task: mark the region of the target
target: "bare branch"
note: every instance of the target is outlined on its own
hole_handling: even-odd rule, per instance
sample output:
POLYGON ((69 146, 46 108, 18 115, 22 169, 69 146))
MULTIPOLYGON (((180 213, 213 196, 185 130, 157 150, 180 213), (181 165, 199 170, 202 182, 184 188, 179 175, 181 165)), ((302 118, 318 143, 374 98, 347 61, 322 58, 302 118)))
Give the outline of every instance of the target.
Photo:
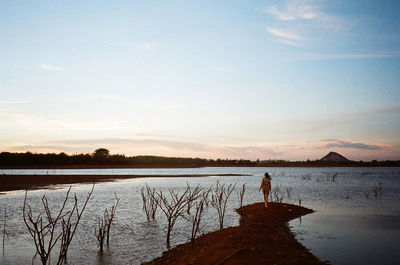
MULTIPOLYGON (((95 232, 96 238, 98 241, 100 247, 100 251, 103 251, 104 241, 106 234, 106 225, 104 221, 104 219, 99 217, 98 224, 98 231, 95 227, 95 232)), ((106 210, 107 212, 107 209, 106 210)))
POLYGON ((224 183, 221 185, 219 181, 217 181, 215 190, 212 190, 212 199, 211 203, 213 207, 217 210, 219 219, 220 229, 224 228, 223 227, 224 220, 226 209, 227 202, 236 185, 229 184, 226 188, 224 183))
POLYGON ((208 203, 208 195, 210 191, 210 189, 207 191, 203 192, 201 197, 200 197, 199 201, 196 202, 195 207, 196 210, 194 215, 190 216, 189 221, 191 222, 192 226, 190 238, 192 248, 194 248, 194 243, 196 238, 201 232, 205 225, 201 224, 201 220, 204 209, 208 203))
POLYGON ((4 253, 5 242, 5 238, 7 234, 6 230, 7 220, 7 208, 5 208, 4 211, 4 215, 3 230, 3 234, 2 245, 3 251, 4 253))
POLYGON ((41 200, 44 210, 38 214, 36 218, 33 218, 32 214, 32 210, 30 206, 27 202, 27 190, 25 193, 23 208, 23 220, 34 242, 36 248, 36 252, 32 259, 32 262, 38 255, 43 265, 50 263, 50 256, 51 252, 58 241, 61 238, 60 250, 57 264, 62 264, 66 263, 67 251, 80 220, 87 203, 89 200, 94 189, 94 183, 92 188, 88 195, 83 207, 81 211, 76 211, 77 214, 75 223, 73 225, 71 218, 78 206, 78 201, 76 195, 74 197, 75 201, 72 209, 68 211, 64 210, 70 194, 71 186, 68 190, 62 205, 56 216, 52 216, 46 195, 43 196, 41 200), (57 228, 61 225, 61 232, 56 232, 57 228))
POLYGON ((152 219, 154 220, 158 205, 156 201, 158 199, 155 195, 155 188, 150 188, 146 183, 146 187, 142 187, 141 189, 141 193, 143 204, 143 210, 145 211, 148 222, 152 219))
POLYGON ((156 192, 157 199, 157 203, 167 219, 166 240, 167 247, 170 248, 170 238, 171 232, 176 222, 180 217, 184 217, 184 212, 189 202, 191 202, 201 197, 202 193, 201 194, 202 188, 198 185, 193 189, 188 185, 185 191, 181 194, 171 189, 168 190, 168 196, 161 192, 163 191, 156 192))
POLYGON ((246 184, 245 182, 242 186, 242 188, 237 194, 237 195, 239 206, 240 209, 243 205, 243 201, 245 192, 245 188, 246 184))
POLYGON ((105 219, 107 227, 106 233, 107 241, 107 245, 109 244, 110 232, 111 227, 115 214, 117 207, 119 203, 120 199, 118 198, 116 193, 114 193, 115 195, 116 202, 112 206, 110 211, 110 215, 108 215, 108 211, 105 212, 105 219))
POLYGON ((286 196, 287 191, 289 196, 290 196, 291 190, 290 188, 285 191, 282 186, 283 185, 276 185, 272 190, 271 194, 270 192, 271 201, 275 201, 276 202, 282 203, 286 196))

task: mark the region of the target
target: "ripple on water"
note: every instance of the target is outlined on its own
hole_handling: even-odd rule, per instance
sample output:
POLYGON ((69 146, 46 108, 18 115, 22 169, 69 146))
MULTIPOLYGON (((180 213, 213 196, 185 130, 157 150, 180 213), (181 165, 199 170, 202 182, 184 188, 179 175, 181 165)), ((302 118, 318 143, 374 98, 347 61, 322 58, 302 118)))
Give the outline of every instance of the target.
MULTIPOLYGON (((168 188, 183 190, 188 182, 192 185, 200 184, 208 187, 218 181, 237 183, 236 190, 232 195, 229 203, 225 222, 226 226, 238 225, 239 217, 234 210, 238 205, 236 194, 242 183, 247 183, 244 203, 249 204, 261 201, 262 197, 258 190, 260 179, 264 172, 268 171, 272 177, 272 186, 292 187, 291 197, 284 200, 296 204, 301 199, 302 205, 317 210, 314 213, 292 221, 291 225, 302 243, 323 260, 329 259, 335 264, 365 264, 365 257, 369 257, 368 264, 393 264, 400 259, 397 249, 397 242, 400 237, 400 193, 399 168, 228 168, 198 168, 194 169, 112 169, 113 174, 216 174, 227 173, 250 174, 254 176, 190 178, 149 178, 97 184, 94 192, 81 221, 69 252, 69 264, 139 264, 157 257, 166 249, 164 232, 166 220, 161 212, 157 211, 156 220, 148 222, 142 210, 140 188, 146 184, 166 192, 168 188), (114 201, 115 191, 120 200, 112 230, 110 246, 101 254, 98 250, 98 245, 94 235, 96 225, 105 208, 110 208, 114 201), (383 189, 382 196, 365 199, 365 192, 371 191, 381 181, 383 189), (332 174, 336 174, 335 182, 331 181, 332 174), (302 179, 303 174, 309 176, 307 180, 302 179)), ((34 253, 34 247, 23 223, 21 215, 24 192, 13 192, 2 195, 0 201, 0 224, 4 223, 1 210, 7 208, 8 235, 4 253, 0 253, 0 264, 29 264, 34 253)), ((46 193, 51 204, 55 207, 63 201, 66 190, 64 186, 62 189, 32 191, 28 193, 28 200, 35 212, 41 207, 40 198, 46 193)), ((184 221, 180 221, 175 226, 171 240, 173 245, 187 242, 191 227, 184 221)), ((213 208, 207 208, 203 218, 205 226, 204 233, 218 229, 218 218, 213 208)), ((83 170, 78 171, 70 170, 52 170, 52 174, 97 173, 110 174, 111 169, 83 170)), ((81 202, 86 196, 91 184, 79 184, 73 186, 72 193, 77 193, 81 202)))

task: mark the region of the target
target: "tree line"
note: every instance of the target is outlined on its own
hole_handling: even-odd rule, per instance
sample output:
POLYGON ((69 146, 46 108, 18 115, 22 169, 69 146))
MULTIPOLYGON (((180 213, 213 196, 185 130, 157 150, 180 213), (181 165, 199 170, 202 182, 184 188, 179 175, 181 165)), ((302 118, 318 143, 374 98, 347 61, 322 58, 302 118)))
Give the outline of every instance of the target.
POLYGON ((107 166, 124 167, 193 167, 216 166, 251 166, 255 165, 255 162, 248 160, 212 159, 194 158, 172 157, 152 156, 148 155, 130 156, 126 156, 122 154, 110 154, 109 150, 102 148, 98 148, 93 153, 79 154, 75 154, 69 155, 63 152, 58 154, 54 153, 38 153, 26 152, 22 153, 0 152, 0 167, 14 166, 19 167, 46 167, 50 166, 59 167, 90 166, 97 167, 107 166))
POLYGON ((11 167, 68 167, 198 167, 215 166, 219 167, 230 166, 275 167, 295 167, 340 166, 361 166, 365 167, 372 166, 400 166, 400 161, 391 161, 393 160, 379 161, 375 160, 366 162, 362 161, 334 162, 315 160, 298 161, 278 160, 255 160, 255 161, 244 159, 215 159, 193 158, 173 157, 151 156, 142 155, 136 156, 126 156, 122 154, 110 154, 109 150, 104 148, 99 148, 92 153, 67 155, 64 151, 58 154, 54 153, 38 153, 26 152, 22 153, 0 152, 0 167, 4 168, 11 167))

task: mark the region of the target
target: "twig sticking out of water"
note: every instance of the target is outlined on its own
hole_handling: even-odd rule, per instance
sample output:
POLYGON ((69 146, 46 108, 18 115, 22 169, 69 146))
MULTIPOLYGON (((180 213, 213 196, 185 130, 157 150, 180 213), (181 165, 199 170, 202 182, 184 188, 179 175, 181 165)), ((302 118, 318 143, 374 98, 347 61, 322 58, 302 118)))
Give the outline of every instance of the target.
POLYGON ((271 196, 272 198, 271 202, 272 201, 273 201, 277 202, 282 203, 282 202, 285 198, 286 197, 286 193, 284 189, 283 189, 281 185, 276 185, 272 190, 271 196))
POLYGON ((288 197, 288 199, 291 199, 291 196, 293 188, 291 187, 286 187, 286 193, 288 197))
POLYGON ((226 187, 225 188, 225 183, 221 185, 219 181, 217 181, 215 190, 212 190, 212 199, 211 203, 213 207, 217 210, 219 219, 220 229, 224 228, 223 227, 224 220, 226 209, 226 207, 228 200, 236 185, 236 182, 234 185, 230 184, 226 187))
POLYGON ((311 173, 306 173, 308 174, 303 174, 302 176, 302 180, 311 180, 311 173))
POLYGON ((380 197, 382 194, 382 182, 379 181, 378 185, 375 185, 374 189, 373 189, 375 197, 380 197))
POLYGON ((95 232, 96 238, 99 244, 100 249, 101 253, 103 251, 104 241, 106 234, 106 229, 105 218, 99 218, 98 221, 98 231, 95 227, 95 232))
POLYGON ((198 191, 194 190, 192 192, 192 190, 188 182, 187 183, 187 192, 188 190, 187 197, 188 198, 187 205, 187 212, 188 216, 190 213, 190 209, 191 211, 192 204, 196 198, 192 197, 192 193, 198 191))
POLYGON ((115 195, 116 203, 112 205, 111 209, 110 210, 110 214, 108 214, 107 208, 105 214, 105 220, 107 221, 106 225, 107 223, 107 245, 109 245, 110 231, 113 220, 114 219, 116 210, 120 200, 117 196, 116 192, 115 195))
POLYGON ((199 201, 196 202, 195 207, 195 211, 194 215, 191 215, 189 220, 191 221, 192 227, 190 238, 192 249, 194 248, 194 243, 196 238, 204 227, 206 225, 202 224, 201 225, 201 220, 204 208, 208 206, 206 206, 206 202, 208 199, 208 195, 210 191, 210 190, 203 192, 203 194, 200 198, 199 201))
POLYGON ((242 188, 237 194, 238 201, 239 203, 239 207, 240 209, 243 205, 243 201, 245 192, 245 188, 246 184, 245 182, 243 185, 242 183, 242 188))
POLYGON ((202 192, 202 188, 198 185, 189 193, 188 187, 182 194, 171 189, 168 190, 169 194, 162 193, 162 191, 156 192, 157 199, 156 201, 158 205, 164 214, 167 219, 166 240, 167 248, 170 249, 170 240, 171 232, 176 222, 179 218, 184 216, 185 209, 190 201, 194 201, 203 196, 201 192, 202 192))
POLYGON ((105 210, 103 214, 103 218, 99 218, 98 227, 98 231, 95 227, 95 234, 100 246, 100 251, 103 251, 104 238, 106 241, 107 245, 109 245, 110 233, 112 223, 115 216, 115 213, 120 199, 118 198, 116 193, 115 192, 115 196, 116 202, 112 206, 110 210, 106 209, 105 210))
POLYGON ((7 208, 5 208, 4 211, 4 217, 3 232, 2 247, 4 253, 5 242, 6 232, 6 225, 7 221, 6 223, 7 217, 7 208))
POLYGON ((154 220, 155 219, 155 215, 158 207, 157 199, 158 199, 155 195, 155 188, 150 188, 146 182, 146 186, 141 188, 141 193, 143 204, 143 210, 145 211, 148 222, 152 219, 154 220))
POLYGON ((332 180, 331 178, 332 182, 334 182, 336 181, 336 175, 337 177, 338 173, 334 173, 332 176, 332 180))
POLYGON ((74 196, 74 202, 72 208, 68 211, 64 210, 68 201, 71 187, 68 190, 65 198, 59 211, 55 216, 51 214, 51 211, 46 194, 42 198, 43 209, 35 219, 33 216, 32 210, 27 201, 27 192, 26 190, 23 207, 23 220, 34 242, 36 248, 36 252, 32 259, 32 263, 37 256, 39 256, 43 265, 50 263, 50 254, 59 239, 61 239, 59 256, 56 265, 67 263, 67 255, 68 249, 75 233, 80 220, 88 202, 93 192, 95 184, 93 184, 92 188, 88 194, 81 210, 78 209, 78 200, 76 194, 74 196), (61 222, 62 230, 61 232, 57 232, 57 226, 58 228, 61 222), (72 222, 72 217, 75 216, 75 223, 72 222))
MULTIPOLYGON (((373 194, 374 194, 375 198, 377 198, 381 196, 382 196, 383 189, 382 188, 382 182, 379 181, 378 184, 375 185, 372 190, 373 194)), ((369 196, 371 192, 372 191, 366 191, 365 194, 366 199, 367 199, 371 198, 369 196)))

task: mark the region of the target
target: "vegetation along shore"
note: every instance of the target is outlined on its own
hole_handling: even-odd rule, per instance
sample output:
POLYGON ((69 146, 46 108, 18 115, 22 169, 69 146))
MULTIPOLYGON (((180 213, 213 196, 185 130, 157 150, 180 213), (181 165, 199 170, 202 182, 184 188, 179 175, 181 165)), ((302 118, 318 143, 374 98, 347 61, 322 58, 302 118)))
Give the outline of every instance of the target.
POLYGON ((91 153, 69 155, 63 152, 58 154, 52 153, 32 153, 30 152, 20 153, 0 152, 0 168, 7 169, 17 169, 46 168, 50 169, 55 168, 178 168, 211 167, 289 167, 354 167, 400 166, 400 161, 394 161, 390 160, 384 161, 379 161, 375 160, 369 161, 353 161, 346 158, 335 152, 331 152, 320 159, 314 160, 297 161, 279 160, 275 159, 267 160, 255 160, 255 161, 243 159, 213 159, 195 158, 173 157, 151 156, 126 156, 122 154, 110 154, 109 150, 104 148, 100 148, 91 153))

